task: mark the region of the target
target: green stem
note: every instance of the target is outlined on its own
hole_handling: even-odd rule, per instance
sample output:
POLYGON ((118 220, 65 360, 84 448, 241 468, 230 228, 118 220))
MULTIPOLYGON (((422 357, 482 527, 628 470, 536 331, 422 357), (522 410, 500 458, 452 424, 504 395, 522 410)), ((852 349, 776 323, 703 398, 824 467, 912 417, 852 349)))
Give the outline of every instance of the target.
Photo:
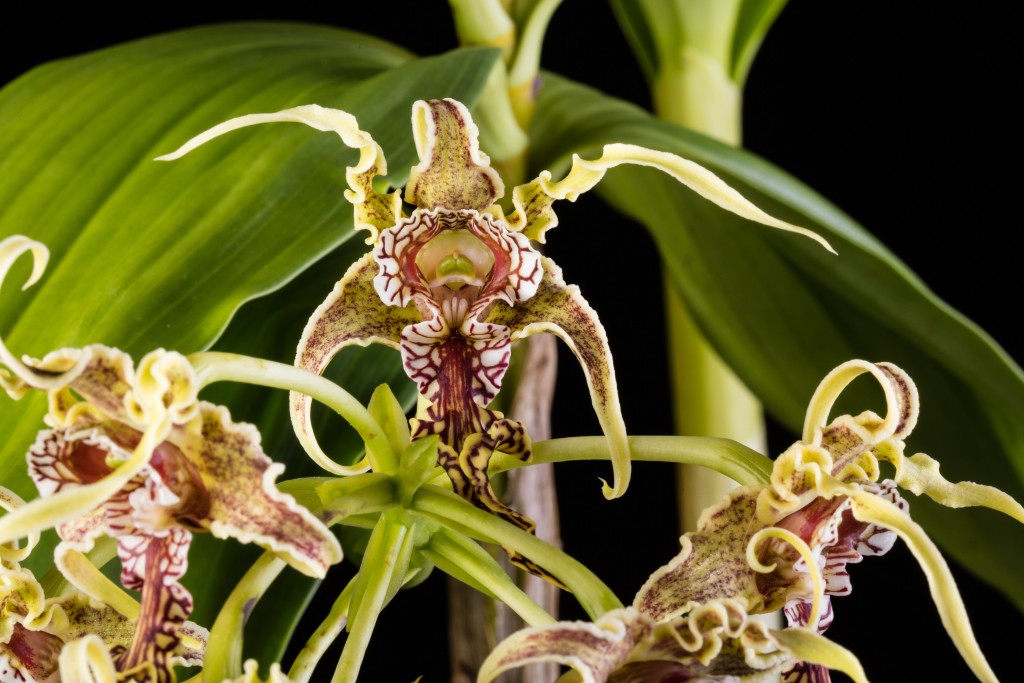
MULTIPOLYGON (((633 436, 628 439, 632 460, 667 462, 691 465, 716 471, 745 486, 757 486, 770 482, 772 462, 765 456, 735 441, 721 438, 677 436, 633 436)), ((524 463, 513 458, 496 458, 491 471, 501 471, 529 464, 606 459, 610 457, 607 441, 604 437, 593 436, 555 439, 534 443, 531 463, 524 463)))
POLYGON ((433 534, 427 547, 419 551, 428 559, 444 571, 462 581, 464 575, 472 580, 463 582, 477 587, 508 606, 530 626, 537 626, 555 623, 555 619, 516 585, 495 559, 476 543, 460 535, 441 529, 433 534))
MULTIPOLYGON (((741 138, 741 87, 730 76, 730 56, 737 5, 723 0, 699 0, 675 5, 673 39, 662 42, 658 72, 652 84, 653 106, 658 117, 693 129, 733 145, 739 145, 741 138)), ((665 285, 666 317, 668 331, 676 429, 681 434, 732 438, 761 452, 767 449, 761 404, 710 346, 693 320, 675 286, 666 275, 665 285)), ((684 465, 680 470, 680 518, 683 529, 693 529, 703 508, 719 501, 734 485, 732 481, 706 470, 684 465)))
POLYGON ((355 581, 351 580, 346 586, 334 603, 328 615, 307 641, 303 648, 296 657, 288 674, 288 678, 291 683, 307 683, 310 679, 316 666, 326 651, 344 629, 347 622, 355 581))
POLYGON ((398 459, 381 428, 366 408, 349 393, 337 385, 317 375, 293 366, 262 359, 235 354, 216 352, 200 352, 188 357, 195 370, 200 388, 219 381, 231 381, 288 390, 308 395, 332 409, 353 426, 367 446, 367 456, 374 472, 397 472, 398 459))
POLYGON ((355 683, 378 617, 386 603, 395 574, 399 558, 403 555, 403 547, 410 537, 409 529, 402 524, 383 521, 374 528, 357 579, 358 583, 354 590, 356 601, 356 607, 351 629, 331 683, 355 683))
POLYGON ((242 673, 242 632, 247 618, 255 604, 285 567, 285 562, 267 551, 254 563, 236 586, 223 605, 210 633, 204 658, 203 679, 209 681, 221 681, 225 679, 233 679, 242 673))
POLYGON ((591 618, 595 620, 612 609, 622 608, 622 604, 610 589, 585 566, 562 551, 531 534, 489 513, 477 508, 454 494, 431 486, 423 486, 414 496, 411 507, 414 511, 453 530, 487 542, 498 543, 521 553, 544 568, 561 581, 576 598, 591 618))

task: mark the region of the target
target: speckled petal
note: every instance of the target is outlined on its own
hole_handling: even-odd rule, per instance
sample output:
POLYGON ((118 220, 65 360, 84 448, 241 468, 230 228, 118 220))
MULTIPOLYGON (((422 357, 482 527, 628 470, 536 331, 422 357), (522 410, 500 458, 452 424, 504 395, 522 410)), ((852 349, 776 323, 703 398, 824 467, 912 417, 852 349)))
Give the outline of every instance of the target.
MULTIPOLYGON (((420 320, 417 310, 384 305, 375 291, 373 281, 379 269, 371 254, 366 254, 352 265, 328 297, 313 314, 307 324, 299 343, 295 365, 320 375, 334 356, 343 348, 350 345, 366 346, 371 343, 379 343, 398 349, 403 328, 420 320)), ((290 397, 290 412, 294 431, 307 452, 323 454, 313 434, 311 419, 311 399, 306 395, 293 392, 290 397)), ((335 466, 332 471, 337 474, 353 474, 366 470, 365 462, 350 468, 335 466)), ((319 460, 324 463, 332 462, 325 454, 319 460)))
POLYGON ((647 617, 633 610, 625 609, 610 612, 596 622, 566 622, 524 629, 507 638, 494 649, 481 666, 476 683, 490 683, 505 671, 538 662, 554 662, 571 667, 578 672, 583 683, 604 683, 612 673, 626 661, 634 648, 652 632, 654 625, 647 617))
POLYGON ((483 211, 504 194, 504 185, 498 174, 491 168, 489 159, 479 148, 477 127, 464 105, 452 99, 419 101, 414 104, 412 116, 413 132, 420 163, 411 170, 404 197, 406 202, 421 208, 472 209, 483 211))
POLYGON ((219 538, 234 538, 244 543, 256 543, 279 555, 295 568, 308 575, 322 578, 328 567, 341 560, 341 547, 332 533, 305 508, 300 505, 289 495, 279 492, 274 483, 284 468, 282 464, 272 462, 262 451, 259 432, 252 425, 232 422, 226 408, 202 403, 202 437, 190 443, 178 443, 181 449, 200 472, 210 497, 209 520, 210 530, 219 538))
POLYGON ((614 487, 604 486, 605 496, 612 499, 625 493, 630 477, 630 458, 626 431, 619 404, 612 357, 604 330, 595 312, 583 298, 575 285, 565 285, 560 268, 550 259, 542 258, 543 277, 535 295, 511 308, 498 303, 482 320, 509 327, 512 331, 512 342, 539 332, 551 332, 567 343, 582 365, 587 379, 594 408, 609 443, 614 474, 614 487))

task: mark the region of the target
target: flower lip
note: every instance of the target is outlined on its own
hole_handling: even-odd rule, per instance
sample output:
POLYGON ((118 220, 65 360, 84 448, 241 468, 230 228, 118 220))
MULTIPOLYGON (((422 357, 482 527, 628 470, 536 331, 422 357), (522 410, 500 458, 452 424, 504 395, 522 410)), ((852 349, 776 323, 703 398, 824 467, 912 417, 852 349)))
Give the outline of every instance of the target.
POLYGON ((416 265, 432 290, 445 285, 450 289, 456 291, 465 285, 482 286, 494 267, 495 259, 493 251, 467 229, 444 230, 430 239, 417 253, 415 259, 416 265))

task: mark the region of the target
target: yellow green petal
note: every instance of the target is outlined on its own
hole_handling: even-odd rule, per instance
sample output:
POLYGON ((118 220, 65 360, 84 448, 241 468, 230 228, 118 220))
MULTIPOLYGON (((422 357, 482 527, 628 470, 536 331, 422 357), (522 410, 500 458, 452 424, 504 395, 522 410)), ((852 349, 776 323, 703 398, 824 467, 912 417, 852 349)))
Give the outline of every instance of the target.
POLYGON ((513 203, 517 211, 508 219, 511 229, 522 231, 530 238, 543 243, 545 231, 558 224, 550 206, 554 200, 567 199, 574 202, 580 194, 593 188, 603 177, 607 170, 624 163, 653 167, 666 173, 718 206, 749 220, 806 236, 816 241, 831 252, 835 253, 829 243, 817 233, 770 216, 754 205, 710 171, 696 163, 672 154, 627 144, 609 144, 604 147, 602 156, 595 160, 585 160, 574 154, 571 171, 560 181, 552 183, 549 171, 543 171, 538 178, 518 192, 519 188, 513 191, 513 203))
POLYGON ((773 637, 797 659, 843 672, 857 683, 869 683, 858 659, 852 652, 811 630, 802 628, 792 628, 772 632, 773 637))
POLYGON ((628 439, 619 403, 613 363, 606 335, 596 313, 584 299, 575 285, 565 285, 560 268, 548 258, 542 258, 543 278, 534 296, 511 307, 498 303, 489 315, 484 318, 485 322, 503 325, 511 329, 513 341, 541 332, 551 332, 566 342, 583 367, 595 411, 608 442, 614 475, 614 486, 603 485, 604 496, 610 499, 621 496, 628 486, 631 469, 628 439))
POLYGON ((841 494, 846 495, 853 501, 852 511, 857 520, 870 522, 894 531, 903 539, 917 560, 928 582, 932 598, 939 612, 942 623, 964 660, 979 679, 987 683, 997 683, 997 679, 980 649, 971 628, 968 616, 956 586, 954 578, 940 552, 921 527, 895 505, 888 501, 853 487, 842 487, 841 494))
POLYGON ((483 211, 504 194, 504 185, 498 174, 490 166, 490 160, 479 148, 477 127, 464 105, 452 99, 417 101, 413 106, 412 120, 414 139, 421 163, 411 169, 404 197, 406 202, 425 209, 469 209, 483 211))
POLYGON ((158 161, 168 161, 177 159, 210 140, 231 131, 254 125, 271 122, 293 122, 302 123, 321 131, 334 131, 346 145, 359 150, 360 158, 356 165, 347 168, 346 177, 350 189, 345 192, 345 197, 355 208, 355 228, 368 230, 370 234, 365 243, 374 243, 380 230, 394 225, 402 214, 398 193, 379 194, 372 187, 372 178, 388 174, 383 152, 369 134, 359 129, 356 119, 346 112, 314 105, 306 105, 268 114, 255 114, 238 117, 222 123, 194 137, 172 153, 158 157, 158 161))

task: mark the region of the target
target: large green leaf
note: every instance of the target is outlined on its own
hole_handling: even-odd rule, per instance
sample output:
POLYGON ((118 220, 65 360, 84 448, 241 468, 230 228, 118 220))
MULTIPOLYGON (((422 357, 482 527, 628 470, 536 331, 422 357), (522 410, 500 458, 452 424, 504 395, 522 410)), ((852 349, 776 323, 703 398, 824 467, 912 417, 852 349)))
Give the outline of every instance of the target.
MULTIPOLYGON (((654 236, 669 272, 710 341, 779 419, 798 431, 812 390, 829 369, 852 357, 891 361, 905 368, 919 385, 923 406, 920 424, 907 443, 911 452, 926 451, 942 462, 944 475, 953 480, 968 479, 997 486, 1024 500, 1024 374, 987 335, 933 295, 918 278, 861 227, 807 187, 762 160, 679 127, 655 120, 643 110, 549 75, 539 100, 534 130, 536 162, 564 170, 570 151, 593 157, 605 142, 628 142, 676 153, 713 169, 769 213, 820 232, 840 254, 829 254, 812 241, 748 223, 711 205, 657 171, 637 167, 612 171, 598 189, 614 207, 644 223, 654 236)), ((1024 607, 1024 586, 1019 579, 1019 567, 1024 559, 1024 529, 1006 518, 986 510, 946 510, 923 500, 914 502, 914 515, 957 559, 1024 607)), ((861 411, 866 395, 846 408, 861 411)))
MULTIPOLYGON (((151 161, 199 132, 231 116, 313 103, 350 110, 384 148, 397 185, 415 160, 409 113, 414 99, 451 96, 472 105, 499 54, 495 50, 466 49, 423 60, 375 38, 340 30, 305 25, 242 24, 202 28, 152 38, 39 67, 0 92, 0 237, 20 232, 50 246, 51 266, 41 282, 23 294, 16 289, 28 271, 27 259, 15 269, 0 299, 0 330, 11 349, 39 356, 55 348, 99 342, 120 347, 138 357, 156 346, 191 352, 211 346, 242 303, 274 291, 333 250, 330 260, 280 293, 250 302, 219 348, 290 361, 304 321, 353 259, 367 247, 353 237, 351 209, 342 197, 345 167, 356 159, 336 138, 298 126, 275 126, 237 133, 169 165, 151 161)), ((198 540, 189 582, 197 603, 196 617, 207 624, 252 553, 236 544, 198 540)), ((0 432, 6 436, 0 455, 0 482, 30 498, 34 492, 25 472, 24 454, 41 424, 46 398, 33 396, 0 409, 0 432)), ((232 404, 236 417, 267 421, 268 453, 284 459, 298 451, 289 440, 283 394, 218 388, 209 395, 232 404)), ((362 349, 340 357, 333 375, 360 395, 401 373, 394 353, 362 349)), ((298 612, 292 610, 282 622, 266 622, 255 637, 266 647, 278 647, 298 612)), ((326 442, 352 457, 359 446, 351 433, 326 442)), ((291 580, 282 592, 292 598, 313 588, 291 580)), ((32 556, 38 571, 47 565, 45 546, 32 556)), ((286 474, 296 477, 303 461, 293 457, 286 474)))

